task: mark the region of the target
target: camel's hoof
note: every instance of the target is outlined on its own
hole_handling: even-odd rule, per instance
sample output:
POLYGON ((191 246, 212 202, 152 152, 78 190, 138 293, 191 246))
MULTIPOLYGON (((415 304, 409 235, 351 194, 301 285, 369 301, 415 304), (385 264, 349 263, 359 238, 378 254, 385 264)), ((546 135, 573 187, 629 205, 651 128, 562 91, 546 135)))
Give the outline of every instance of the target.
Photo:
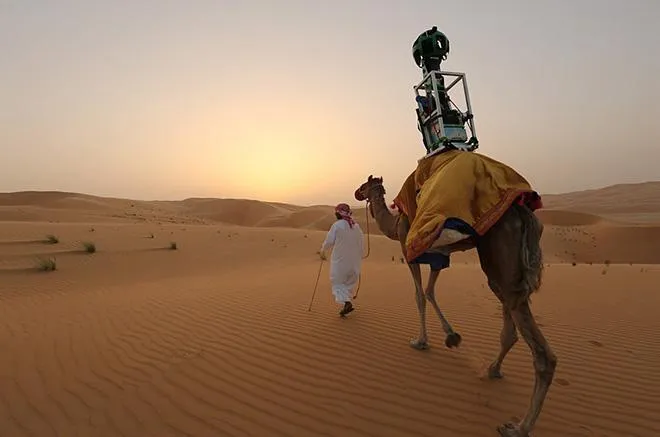
POLYGON ((488 378, 492 380, 497 379, 502 379, 503 377, 500 367, 495 364, 497 363, 493 363, 489 366, 488 371, 488 378))
POLYGON ((530 433, 523 433, 520 429, 519 425, 509 422, 504 424, 497 427, 497 430, 502 437, 531 437, 530 433))
POLYGON ((450 348, 457 347, 459 346, 462 340, 462 339, 459 333, 454 332, 452 333, 447 335, 445 342, 446 347, 450 348))
POLYGON ((420 350, 425 350, 429 348, 429 345, 427 341, 420 341, 419 339, 415 339, 410 341, 410 346, 415 349, 420 350))

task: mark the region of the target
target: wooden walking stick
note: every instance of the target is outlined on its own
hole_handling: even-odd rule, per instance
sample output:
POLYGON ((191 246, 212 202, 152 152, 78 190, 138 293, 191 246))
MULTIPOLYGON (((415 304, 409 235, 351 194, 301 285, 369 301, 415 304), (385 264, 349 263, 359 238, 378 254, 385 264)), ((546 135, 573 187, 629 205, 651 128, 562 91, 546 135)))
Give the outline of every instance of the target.
POLYGON ((313 292, 310 302, 308 310, 308 312, 311 311, 311 310, 315 295, 318 285, 323 265, 324 259, 321 259, 317 276, 316 281, 313 292))

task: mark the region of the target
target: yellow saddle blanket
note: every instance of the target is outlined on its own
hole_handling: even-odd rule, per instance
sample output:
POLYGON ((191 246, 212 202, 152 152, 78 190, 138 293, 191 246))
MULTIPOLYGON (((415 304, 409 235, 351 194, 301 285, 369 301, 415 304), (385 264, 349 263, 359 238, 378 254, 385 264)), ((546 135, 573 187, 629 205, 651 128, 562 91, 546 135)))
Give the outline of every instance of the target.
POLYGON ((436 155, 421 159, 416 169, 407 179, 394 201, 399 210, 408 216, 411 226, 406 240, 406 259, 411 261, 430 249, 448 245, 471 236, 443 226, 448 218, 458 219, 471 227, 476 234, 483 235, 495 224, 518 197, 526 193, 535 193, 526 179, 508 166, 489 157, 473 152, 451 150, 436 155))

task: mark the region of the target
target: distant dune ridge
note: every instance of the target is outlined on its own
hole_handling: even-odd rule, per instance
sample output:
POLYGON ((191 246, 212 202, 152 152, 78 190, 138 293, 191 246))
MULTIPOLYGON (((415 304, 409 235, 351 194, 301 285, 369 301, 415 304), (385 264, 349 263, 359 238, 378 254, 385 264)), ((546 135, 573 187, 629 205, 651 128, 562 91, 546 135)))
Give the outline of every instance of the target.
MULTIPOLYGON (((245 199, 217 199, 191 198, 180 201, 143 201, 102 197, 76 193, 54 192, 19 192, 15 193, 0 193, 0 221, 44 221, 77 222, 95 221, 99 222, 124 220, 130 222, 152 222, 203 224, 227 224, 251 227, 280 227, 323 230, 328 229, 334 220, 333 207, 324 205, 309 207, 245 199)), ((356 208, 354 213, 358 222, 363 223, 365 219, 365 208, 356 208)))
POLYGON ((563 209, 595 213, 648 213, 655 214, 660 213, 660 180, 642 183, 630 184, 619 184, 597 189, 587 190, 561 194, 544 194, 543 198, 547 208, 558 209, 563 209))
MULTIPOLYGON (((18 192, 14 193, 0 193, 0 222, 111 223, 230 225, 253 228, 284 228, 314 231, 326 231, 335 219, 332 206, 325 205, 305 206, 245 199, 191 198, 179 201, 145 201, 94 196, 85 194, 61 192, 18 192)), ((596 263, 606 260, 615 263, 660 263, 660 197, 660 181, 647 183, 614 185, 600 189, 562 194, 543 195, 544 207, 536 213, 546 226, 543 243, 547 260, 567 262, 596 263)), ((355 206, 354 217, 366 233, 367 227, 366 208, 355 206)), ((373 219, 369 217, 369 233, 375 236, 382 235, 373 219)), ((472 250, 467 256, 476 255, 472 250)))
MULTIPOLYGON (((17 192, 13 193, 0 193, 0 221, 59 222, 63 223, 110 222, 180 224, 232 225, 257 228, 285 228, 321 231, 327 230, 335 219, 332 205, 303 206, 244 199, 193 198, 178 201, 141 201, 62 192, 17 192)), ((561 194, 543 195, 544 207, 536 213, 547 227, 543 242, 548 259, 576 262, 600 262, 604 257, 612 262, 655 263, 660 260, 660 212, 660 182, 648 182, 637 184, 622 184, 599 189, 561 194)), ((354 215, 361 227, 366 231, 366 211, 364 207, 355 207, 354 215)), ((369 230, 372 235, 382 235, 371 216, 369 230)))
MULTIPOLYGON (((495 426, 524 414, 533 382, 530 351, 521 340, 504 361, 502 381, 484 381, 483 373, 500 348, 501 308, 486 284, 475 250, 452 254, 451 268, 441 273, 436 287, 439 304, 464 341, 459 349, 446 350, 440 323, 431 310, 427 312, 431 350, 416 352, 407 345, 419 328, 412 282, 398 243, 381 236, 373 219, 369 219, 369 256, 364 261, 356 310, 343 320, 329 290, 327 264, 323 266, 311 313, 307 309, 320 266, 317 251, 334 218, 332 206, 300 206, 251 200, 192 198, 179 201, 143 201, 58 192, 0 192, 0 435, 11 437, 36 436, 339 436, 346 437, 497 436, 495 426)), ((534 433, 535 437, 660 436, 656 405, 660 395, 660 318, 660 181, 563 194, 543 196, 545 208, 536 212, 543 222, 544 280, 532 303, 537 319, 559 360, 557 372, 534 433)), ((363 204, 355 209, 355 218, 366 233, 366 212, 363 204)))
MULTIPOLYGON (((38 218, 39 213, 45 214, 66 211, 79 213, 81 217, 107 218, 113 220, 120 218, 131 219, 145 214, 151 218, 190 220, 206 223, 223 223, 244 226, 269 226, 323 229, 327 223, 326 218, 332 219, 332 206, 321 205, 309 207, 248 199, 192 198, 179 201, 144 201, 96 196, 84 194, 50 191, 26 191, 10 193, 0 193, 0 221, 20 220, 21 214, 30 215, 31 219, 38 218)), ((598 189, 559 194, 543 194, 544 208, 539 214, 548 223, 562 226, 595 224, 604 218, 613 217, 627 218, 629 223, 646 222, 651 218, 660 217, 660 181, 635 184, 621 184, 598 189)), ((354 213, 358 219, 364 215, 364 210, 358 207, 354 213)))

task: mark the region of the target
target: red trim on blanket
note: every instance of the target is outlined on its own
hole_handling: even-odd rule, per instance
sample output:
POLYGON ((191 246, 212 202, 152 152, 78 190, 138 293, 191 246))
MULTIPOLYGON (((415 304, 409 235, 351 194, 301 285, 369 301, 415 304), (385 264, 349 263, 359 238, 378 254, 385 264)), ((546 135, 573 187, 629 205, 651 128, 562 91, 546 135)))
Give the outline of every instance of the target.
POLYGON ((398 199, 394 199, 393 201, 393 205, 398 208, 400 212, 401 212, 407 216, 410 217, 410 215, 409 213, 406 209, 404 204, 399 200, 398 199))
POLYGON ((532 191, 530 192, 524 192, 520 195, 516 201, 520 205, 525 205, 533 211, 543 208, 543 203, 541 197, 538 193, 532 191))

